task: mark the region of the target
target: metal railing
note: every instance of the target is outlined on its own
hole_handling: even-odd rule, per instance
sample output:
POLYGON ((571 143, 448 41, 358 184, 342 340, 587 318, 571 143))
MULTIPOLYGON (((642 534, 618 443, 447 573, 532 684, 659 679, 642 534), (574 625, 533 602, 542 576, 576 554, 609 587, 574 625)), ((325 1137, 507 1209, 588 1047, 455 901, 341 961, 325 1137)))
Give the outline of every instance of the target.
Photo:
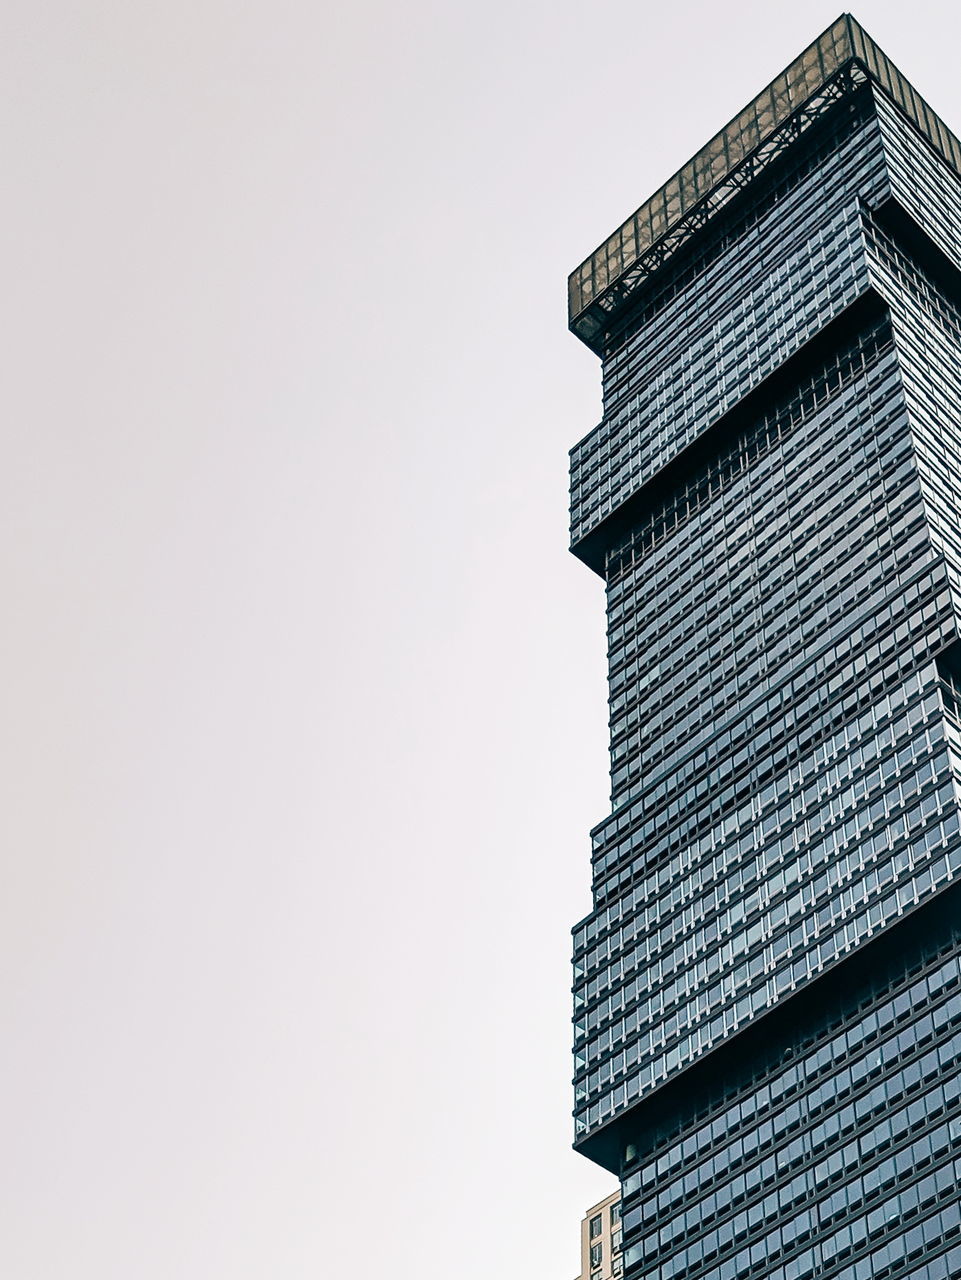
POLYGON ((617 294, 623 295, 625 278, 653 249, 670 239, 676 241, 683 222, 695 229, 734 193, 730 179, 754 156, 761 152, 811 100, 822 99, 825 107, 839 95, 826 92, 844 68, 856 64, 883 89, 953 167, 961 173, 961 143, 850 14, 842 15, 765 89, 609 237, 569 276, 569 316, 571 328, 588 343, 605 325, 605 313, 611 310, 617 294))

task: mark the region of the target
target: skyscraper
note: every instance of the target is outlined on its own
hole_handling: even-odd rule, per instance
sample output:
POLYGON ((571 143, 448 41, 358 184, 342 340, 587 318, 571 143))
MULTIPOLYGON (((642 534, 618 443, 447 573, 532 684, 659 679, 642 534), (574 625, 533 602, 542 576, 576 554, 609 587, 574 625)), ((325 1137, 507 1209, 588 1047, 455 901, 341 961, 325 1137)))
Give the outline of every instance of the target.
POLYGON ((593 910, 575 929, 575 1146, 621 1178, 625 1280, 799 1280, 961 1276, 961 226, 961 144, 856 22, 843 15, 570 276, 570 327, 602 358, 603 420, 572 452, 572 550, 607 583, 613 811, 593 831, 593 910))

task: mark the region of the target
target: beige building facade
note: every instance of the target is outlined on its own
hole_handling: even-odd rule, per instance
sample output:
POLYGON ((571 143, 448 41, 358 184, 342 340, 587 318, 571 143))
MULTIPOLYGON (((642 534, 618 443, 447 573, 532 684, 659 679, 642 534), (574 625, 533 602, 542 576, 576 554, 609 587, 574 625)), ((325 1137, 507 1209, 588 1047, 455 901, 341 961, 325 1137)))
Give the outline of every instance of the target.
POLYGON ((577 1280, 620 1280, 623 1274, 623 1262, 621 1252, 621 1201, 619 1189, 589 1209, 581 1222, 581 1271, 577 1280))

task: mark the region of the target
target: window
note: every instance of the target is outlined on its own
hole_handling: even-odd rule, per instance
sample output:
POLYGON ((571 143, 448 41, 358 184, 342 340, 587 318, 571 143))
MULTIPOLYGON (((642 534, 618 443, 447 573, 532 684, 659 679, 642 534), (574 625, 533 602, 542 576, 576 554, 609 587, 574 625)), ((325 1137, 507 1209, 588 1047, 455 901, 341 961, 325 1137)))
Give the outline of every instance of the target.
POLYGON ((615 1201, 610 1208, 611 1219, 612 1227, 621 1221, 621 1201, 615 1201))
POLYGON ((600 1266, 601 1262, 602 1248, 601 1242, 591 1246, 590 1259, 592 1268, 600 1266))
POLYGON ((593 1240, 600 1236, 602 1231, 602 1215, 598 1215, 590 1219, 589 1232, 590 1238, 593 1240))

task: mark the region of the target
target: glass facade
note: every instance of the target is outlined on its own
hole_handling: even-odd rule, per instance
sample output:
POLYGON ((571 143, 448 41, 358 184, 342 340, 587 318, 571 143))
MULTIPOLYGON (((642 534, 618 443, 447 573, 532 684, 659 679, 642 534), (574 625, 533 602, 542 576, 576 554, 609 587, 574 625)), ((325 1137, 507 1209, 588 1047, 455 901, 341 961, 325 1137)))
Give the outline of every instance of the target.
POLYGON ((812 1038, 798 1044, 745 1087, 659 1140, 624 1178, 622 1186, 627 1275, 720 1279, 760 1275, 770 1280, 831 1275, 840 1280, 873 1280, 886 1275, 945 1278, 961 1272, 961 1209, 957 1193, 961 1175, 961 960, 953 948, 812 1038))
POLYGON ((622 1178, 626 1278, 942 1277, 961 1272, 961 314, 961 156, 957 141, 853 20, 845 15, 675 178, 678 217, 697 206, 703 215, 672 240, 669 184, 636 214, 648 230, 621 230, 578 272, 571 327, 602 355, 603 422, 571 451, 571 549, 607 583, 612 812, 592 832, 593 910, 574 930, 575 1146, 622 1178), (713 204, 704 200, 738 171, 740 181, 713 204), (586 333, 579 320, 600 306, 604 322, 586 333))

